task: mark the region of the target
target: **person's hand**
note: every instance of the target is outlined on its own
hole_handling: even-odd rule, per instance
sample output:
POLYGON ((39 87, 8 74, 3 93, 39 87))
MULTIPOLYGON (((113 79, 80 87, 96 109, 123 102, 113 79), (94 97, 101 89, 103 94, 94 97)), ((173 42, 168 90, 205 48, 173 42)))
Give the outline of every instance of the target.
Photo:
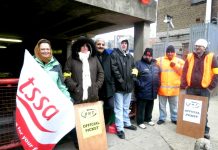
POLYGON ((174 67, 176 64, 174 62, 170 62, 170 67, 174 67))
POLYGON ((132 75, 135 75, 137 78, 138 74, 138 70, 135 68, 133 68, 132 71, 132 75))

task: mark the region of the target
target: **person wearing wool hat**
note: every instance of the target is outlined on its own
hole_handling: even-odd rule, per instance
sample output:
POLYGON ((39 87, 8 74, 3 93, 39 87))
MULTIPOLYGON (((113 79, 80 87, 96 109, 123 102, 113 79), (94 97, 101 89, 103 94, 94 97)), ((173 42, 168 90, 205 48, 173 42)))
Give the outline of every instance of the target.
POLYGON ((159 103, 159 108, 160 114, 159 119, 157 122, 158 125, 164 124, 167 116, 166 105, 168 100, 170 111, 170 117, 171 121, 173 124, 177 124, 177 107, 179 91, 180 82, 184 61, 176 56, 175 49, 173 45, 169 45, 166 50, 166 55, 157 59, 157 65, 160 67, 161 71, 160 77, 161 83, 160 87, 158 91, 159 103))
POLYGON ((208 43, 205 39, 198 39, 195 43, 195 51, 194 51, 198 56, 202 56, 203 54, 206 50, 208 43))
MULTIPOLYGON (((209 108, 209 101, 212 90, 217 86, 218 82, 218 63, 215 54, 208 51, 207 52, 208 42, 204 39, 198 39, 195 43, 195 50, 191 53, 188 54, 185 63, 182 74, 180 87, 181 89, 181 93, 183 94, 185 93, 191 95, 203 96, 208 97, 208 110, 209 108)), ((210 128, 208 125, 208 116, 207 114, 206 119, 204 137, 205 138, 210 139, 210 133, 209 135, 210 128)))
POLYGON ((114 106, 115 120, 115 124, 117 128, 117 136, 122 139, 126 139, 125 138, 124 128, 132 130, 137 130, 137 126, 136 128, 130 121, 129 114, 129 109, 131 101, 132 93, 134 85, 133 79, 137 73, 137 69, 135 69, 134 60, 133 56, 128 52, 128 40, 124 39, 125 40, 121 40, 121 44, 120 48, 115 48, 112 53, 111 56, 111 66, 112 72, 114 79, 115 94, 114 95, 114 106))
POLYGON ((154 103, 154 99, 158 98, 157 97, 157 93, 160 85, 160 69, 158 65, 157 67, 156 61, 153 57, 153 49, 151 48, 146 48, 142 57, 141 60, 137 61, 136 63, 136 67, 138 70, 138 75, 136 80, 135 81, 135 96, 137 100, 136 104, 137 106, 137 112, 136 116, 137 124, 140 128, 145 129, 146 127, 144 123, 144 122, 149 125, 151 126, 156 125, 152 121, 152 114, 154 103))
POLYGON ((37 43, 34 49, 34 57, 36 61, 48 74, 65 96, 69 98, 72 102, 73 99, 71 98, 67 88, 64 82, 64 78, 62 73, 62 69, 60 64, 57 60, 52 54, 52 50, 50 41, 46 39, 40 39, 37 43))

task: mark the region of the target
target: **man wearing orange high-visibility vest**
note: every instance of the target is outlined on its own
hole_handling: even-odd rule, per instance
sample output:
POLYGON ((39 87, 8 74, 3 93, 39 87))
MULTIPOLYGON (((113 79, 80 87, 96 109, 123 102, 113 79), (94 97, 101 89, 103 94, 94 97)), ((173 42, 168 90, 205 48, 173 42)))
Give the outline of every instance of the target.
POLYGON ((161 78, 161 84, 159 90, 158 89, 159 107, 160 115, 157 124, 159 125, 164 124, 167 116, 166 106, 168 100, 170 111, 170 117, 171 121, 173 124, 177 124, 177 108, 178 98, 180 87, 180 83, 182 71, 184 63, 184 60, 180 59, 181 58, 176 57, 175 49, 173 45, 169 45, 166 50, 166 55, 157 59, 157 66, 158 64, 161 70, 161 75, 160 80, 161 78))
MULTIPOLYGON (((208 97, 208 101, 210 99, 210 95, 212 90, 217 86, 218 80, 218 63, 215 55, 207 50, 208 42, 204 39, 198 39, 195 43, 195 49, 193 53, 188 54, 183 70, 183 74, 181 80, 181 85, 180 85, 182 91, 186 92, 186 94, 208 97), (182 89, 185 89, 185 91, 183 90, 182 89)), ((208 117, 206 117, 206 121, 205 128, 204 137, 210 140, 210 136, 209 132, 210 128, 208 126, 208 117)), ((209 101, 208 103, 208 108, 209 106, 209 101)))

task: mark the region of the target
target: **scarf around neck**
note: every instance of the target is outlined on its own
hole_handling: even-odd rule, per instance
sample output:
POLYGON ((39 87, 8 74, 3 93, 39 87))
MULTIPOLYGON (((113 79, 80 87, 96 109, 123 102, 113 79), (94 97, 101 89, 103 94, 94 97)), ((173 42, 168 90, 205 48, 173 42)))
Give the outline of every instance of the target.
POLYGON ((83 90, 83 97, 82 99, 83 101, 88 99, 88 88, 91 87, 91 79, 90 72, 90 68, 88 60, 90 53, 89 51, 86 53, 79 52, 79 58, 82 62, 82 74, 83 90))

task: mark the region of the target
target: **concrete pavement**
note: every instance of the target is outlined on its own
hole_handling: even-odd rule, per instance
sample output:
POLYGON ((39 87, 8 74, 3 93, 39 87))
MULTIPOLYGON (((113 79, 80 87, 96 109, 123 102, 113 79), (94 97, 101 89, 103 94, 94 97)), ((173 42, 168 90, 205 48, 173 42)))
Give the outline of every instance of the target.
MULTIPOLYGON (((176 125, 172 124, 169 117, 169 107, 167 107, 168 112, 168 116, 166 121, 164 124, 160 125, 155 124, 155 126, 149 126, 148 124, 146 129, 144 129, 138 128, 137 131, 125 130, 126 139, 125 140, 118 138, 118 136, 114 134, 111 134, 107 133, 108 150, 123 150, 121 149, 130 150, 185 150, 194 150, 194 146, 196 139, 183 135, 176 133, 176 125)), ((212 147, 213 150, 218 150, 218 131, 216 127, 218 124, 218 96, 213 96, 210 101, 209 112, 209 123, 211 139, 210 139, 212 147)), ((58 146, 54 149, 57 150, 74 150, 74 144, 70 141, 69 141, 62 144, 56 145, 58 146)), ((156 123, 159 117, 158 100, 155 100, 154 108, 153 113, 153 121, 156 123)), ((134 122, 133 120, 133 124, 135 124, 134 122)))

